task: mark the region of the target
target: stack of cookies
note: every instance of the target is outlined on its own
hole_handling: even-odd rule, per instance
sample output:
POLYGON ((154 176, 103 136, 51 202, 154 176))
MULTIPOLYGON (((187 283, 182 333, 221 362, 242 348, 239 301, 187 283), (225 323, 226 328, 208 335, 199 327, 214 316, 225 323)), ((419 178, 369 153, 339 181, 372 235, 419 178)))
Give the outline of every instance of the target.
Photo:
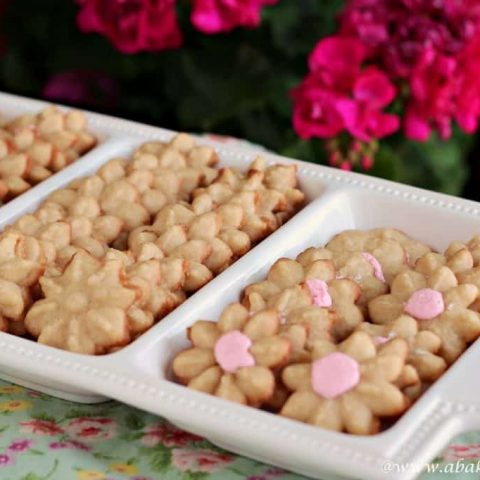
POLYGON ((0 205, 16 197, 70 164, 94 147, 97 142, 96 138, 86 130, 87 124, 86 117, 82 112, 76 111, 62 112, 54 106, 50 106, 37 115, 23 115, 5 124, 0 127, 0 205))
POLYGON ((79 179, 51 194, 35 212, 23 216, 0 234, 0 328, 11 333, 29 336, 41 343, 78 353, 99 354, 111 352, 131 342, 265 237, 278 228, 304 204, 304 194, 298 189, 296 166, 268 165, 259 157, 245 173, 232 168, 219 169, 217 153, 211 147, 196 145, 192 137, 181 133, 169 142, 149 142, 137 149, 130 158, 116 158, 103 165, 95 175, 79 179))
POLYGON ((323 248, 308 248, 294 259, 281 258, 271 267, 266 278, 245 288, 240 302, 227 306, 217 322, 199 320, 187 332, 191 347, 177 354, 173 361, 173 371, 177 380, 191 388, 239 403, 269 410, 282 416, 328 429, 362 435, 377 433, 393 419, 406 411, 412 404, 480 335, 480 235, 465 244, 455 241, 442 254, 396 230, 376 229, 369 231, 345 231, 336 236, 323 248))

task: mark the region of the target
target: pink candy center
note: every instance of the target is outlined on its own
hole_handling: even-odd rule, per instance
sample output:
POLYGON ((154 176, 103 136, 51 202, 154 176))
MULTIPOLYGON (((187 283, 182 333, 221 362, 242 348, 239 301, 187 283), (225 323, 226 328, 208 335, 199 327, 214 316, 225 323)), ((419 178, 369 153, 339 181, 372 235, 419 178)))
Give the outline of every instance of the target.
POLYGON ((252 343, 249 337, 237 330, 234 330, 223 335, 216 341, 214 348, 214 355, 217 362, 224 371, 230 373, 235 373, 239 368, 246 367, 251 367, 255 365, 255 358, 250 354, 249 349, 252 343))
POLYGON ((389 337, 379 336, 374 336, 373 339, 374 344, 378 346, 380 346, 390 341, 390 339, 389 337))
POLYGON ((414 292, 408 300, 405 306, 405 312, 419 320, 427 320, 432 319, 444 312, 445 308, 443 297, 441 293, 435 290, 429 288, 425 288, 414 292))
POLYGON ((313 362, 311 376, 311 384, 314 391, 319 395, 328 399, 334 399, 352 389, 358 385, 360 378, 359 364, 353 358, 340 352, 335 352, 313 362))
POLYGON ((385 279, 383 273, 383 271, 381 265, 375 257, 371 254, 367 252, 363 252, 362 255, 370 264, 372 267, 374 271, 374 276, 379 280, 384 283, 385 283, 385 279))
POLYGON ((330 307, 332 304, 332 299, 329 293, 327 284, 325 281, 318 279, 310 279, 305 282, 312 298, 313 304, 320 307, 330 307))

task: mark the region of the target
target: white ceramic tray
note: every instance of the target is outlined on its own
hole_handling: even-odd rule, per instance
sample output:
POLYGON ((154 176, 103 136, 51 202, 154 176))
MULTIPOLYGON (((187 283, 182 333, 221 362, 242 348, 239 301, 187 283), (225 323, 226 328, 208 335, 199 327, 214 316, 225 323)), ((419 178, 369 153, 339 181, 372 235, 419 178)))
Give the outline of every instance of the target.
MULTIPOLYGON (((203 288, 131 345, 113 354, 97 357, 69 353, 0 332, 0 377, 68 399, 84 402, 94 402, 112 398, 165 417, 182 428, 198 434, 231 451, 307 475, 321 479, 358 478, 373 480, 410 480, 417 476, 420 468, 433 458, 454 435, 467 430, 480 429, 480 377, 468 373, 477 371, 480 360, 480 342, 475 343, 440 380, 392 427, 383 433, 369 437, 361 437, 327 431, 187 389, 170 381, 169 365, 174 353, 186 345, 185 329, 198 319, 217 319, 224 306, 237 299, 245 285, 261 278, 275 260, 282 256, 294 256, 306 247, 321 244, 342 230, 351 228, 396 227, 440 250, 453 240, 466 240, 474 233, 480 232, 480 204, 364 176, 288 159, 264 153, 268 162, 293 162, 299 165, 299 179, 311 203, 290 221, 203 288)), ((16 217, 35 208, 50 192, 77 177, 89 174, 112 157, 130 153, 136 145, 151 139, 167 140, 174 132, 99 115, 88 113, 90 128, 101 136, 101 144, 75 163, 0 209, 0 228, 14 221, 16 217)), ((245 168, 255 156, 254 151, 205 140, 200 141, 216 146, 222 164, 245 168)), ((0 111, 12 115, 42 109, 44 103, 0 93, 0 111)))

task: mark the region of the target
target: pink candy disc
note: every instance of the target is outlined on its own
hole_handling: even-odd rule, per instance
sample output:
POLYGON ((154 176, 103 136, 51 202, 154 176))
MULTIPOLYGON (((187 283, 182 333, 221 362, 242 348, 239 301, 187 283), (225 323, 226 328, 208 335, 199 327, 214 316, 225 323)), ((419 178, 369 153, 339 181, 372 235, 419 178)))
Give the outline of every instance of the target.
POLYGON ((329 293, 327 284, 325 281, 318 279, 310 279, 305 282, 312 298, 314 305, 321 307, 330 307, 332 304, 332 299, 329 293))
POLYGON ((427 320, 432 319, 444 312, 445 308, 443 297, 441 293, 435 290, 429 288, 425 288, 414 292, 408 300, 405 306, 405 312, 419 320, 427 320))
POLYGON ((311 384, 314 391, 319 395, 328 399, 334 399, 344 394, 358 385, 360 378, 359 366, 355 359, 347 355, 340 352, 335 352, 313 362, 311 376, 311 384))
POLYGON ((249 337, 237 330, 235 330, 222 335, 217 341, 214 348, 214 355, 217 362, 224 371, 230 373, 235 373, 239 368, 246 367, 251 367, 255 365, 255 358, 250 354, 249 349, 252 343, 249 337))
POLYGON ((383 273, 383 271, 381 265, 375 257, 371 254, 367 252, 363 252, 362 255, 370 264, 372 267, 374 271, 374 276, 379 280, 384 283, 385 283, 385 279, 383 273))

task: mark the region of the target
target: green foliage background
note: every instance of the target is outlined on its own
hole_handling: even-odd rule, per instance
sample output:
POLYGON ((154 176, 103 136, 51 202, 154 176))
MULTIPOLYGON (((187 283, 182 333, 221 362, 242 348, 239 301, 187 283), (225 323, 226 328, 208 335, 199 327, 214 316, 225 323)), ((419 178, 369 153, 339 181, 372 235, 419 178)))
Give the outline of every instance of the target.
MULTIPOLYGON (((262 144, 278 153, 318 163, 326 163, 326 156, 320 140, 304 142, 295 135, 291 125, 291 106, 289 91, 306 75, 308 55, 320 38, 336 32, 335 18, 343 4, 344 0, 280 0, 276 6, 264 9, 262 26, 255 30, 240 29, 225 35, 206 36, 194 30, 189 22, 189 0, 179 0, 178 5, 181 27, 186 36, 182 49, 167 52, 124 55, 118 52, 102 36, 81 34, 76 27, 75 18, 78 9, 73 0, 9 0, 3 20, 5 50, 0 60, 0 89, 40 98, 44 86, 52 74, 68 70, 83 69, 105 72, 118 81, 120 93, 114 105, 106 105, 100 95, 81 106, 173 129, 234 135, 262 144)), ((454 139, 447 143, 434 139, 425 145, 408 142, 399 134, 382 143, 374 169, 370 173, 395 180, 455 194, 461 191, 468 173, 464 159, 471 143, 466 136, 456 132, 454 139)))

